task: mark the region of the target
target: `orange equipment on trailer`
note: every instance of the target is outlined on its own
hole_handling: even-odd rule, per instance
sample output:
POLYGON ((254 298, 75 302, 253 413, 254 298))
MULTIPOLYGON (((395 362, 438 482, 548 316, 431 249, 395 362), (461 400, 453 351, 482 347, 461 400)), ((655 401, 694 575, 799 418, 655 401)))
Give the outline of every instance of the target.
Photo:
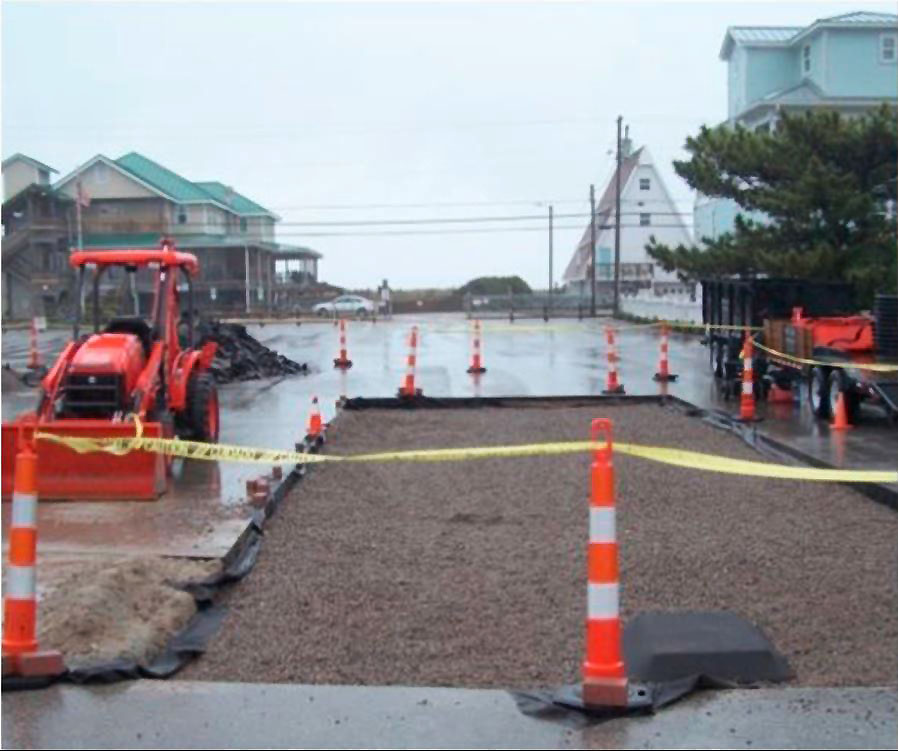
MULTIPOLYGON (((13 493, 14 461, 22 441, 37 432, 76 437, 119 438, 135 435, 137 424, 130 416, 138 417, 145 437, 181 437, 217 443, 219 431, 219 410, 216 383, 208 371, 218 346, 213 341, 198 349, 194 348, 193 276, 199 271, 195 255, 178 252, 165 240, 160 249, 91 251, 72 252, 69 263, 79 270, 78 301, 89 270, 93 277, 93 333, 80 334, 80 312, 76 314, 72 341, 68 343, 41 382, 37 409, 2 425, 2 493, 5 498, 13 493), (139 315, 113 317, 101 326, 100 283, 104 272, 115 266, 131 274, 135 313, 139 307, 135 275, 140 267, 154 271, 151 311, 146 320, 139 315), (179 273, 187 287, 188 303, 185 318, 180 315, 179 273), (183 349, 180 334, 186 336, 183 349)), ((138 451, 119 456, 108 453, 79 454, 65 446, 46 440, 36 441, 39 468, 37 493, 41 499, 154 499, 165 490, 171 461, 160 454, 138 451)))

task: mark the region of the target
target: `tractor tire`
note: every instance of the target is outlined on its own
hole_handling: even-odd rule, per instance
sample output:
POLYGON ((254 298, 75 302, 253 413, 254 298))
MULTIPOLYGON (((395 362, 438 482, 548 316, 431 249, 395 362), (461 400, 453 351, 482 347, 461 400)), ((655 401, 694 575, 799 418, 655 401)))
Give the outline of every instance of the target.
POLYGON ((211 374, 203 372, 191 374, 187 384, 186 405, 186 421, 192 440, 217 444, 219 436, 219 406, 217 386, 211 374))

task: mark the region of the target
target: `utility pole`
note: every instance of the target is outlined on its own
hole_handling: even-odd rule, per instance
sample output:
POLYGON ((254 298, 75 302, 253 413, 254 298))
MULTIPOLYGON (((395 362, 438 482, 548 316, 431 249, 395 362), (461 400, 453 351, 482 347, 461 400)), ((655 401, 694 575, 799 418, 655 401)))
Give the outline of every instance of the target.
POLYGON ((590 214, 591 218, 590 229, 590 238, 591 242, 590 255, 590 281, 591 289, 590 316, 596 317, 596 303, 595 299, 596 287, 596 238, 595 234, 596 230, 596 214, 594 185, 590 184, 590 214))
MULTIPOLYGON (((78 251, 83 251, 82 207, 85 199, 85 193, 81 182, 79 179, 76 185, 76 219, 77 245, 78 251)), ((80 315, 84 315, 85 305, 86 289, 83 283, 83 277, 78 302, 80 315)))
POLYGON ((549 293, 548 302, 550 311, 552 307, 553 283, 553 207, 551 204, 549 207, 549 293))
POLYGON ((245 275, 245 309, 247 314, 249 314, 251 309, 250 288, 250 266, 248 246, 246 243, 244 249, 245 275))
POLYGON ((616 183, 615 196, 615 239, 614 272, 613 311, 614 317, 619 314, 620 267, 620 228, 621 206, 621 134, 622 116, 618 116, 617 121, 617 149, 615 179, 616 183))

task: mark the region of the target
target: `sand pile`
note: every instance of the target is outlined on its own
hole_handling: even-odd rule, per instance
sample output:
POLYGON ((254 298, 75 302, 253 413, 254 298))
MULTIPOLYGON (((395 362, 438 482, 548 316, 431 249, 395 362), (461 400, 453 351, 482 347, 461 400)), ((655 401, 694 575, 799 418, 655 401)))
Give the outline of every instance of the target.
POLYGON ((44 578, 39 615, 39 641, 43 647, 59 649, 70 667, 102 664, 120 657, 145 663, 160 651, 172 636, 184 627, 197 610, 194 598, 177 587, 188 582, 199 581, 220 570, 220 562, 152 557, 136 557, 68 562, 65 567, 44 578))

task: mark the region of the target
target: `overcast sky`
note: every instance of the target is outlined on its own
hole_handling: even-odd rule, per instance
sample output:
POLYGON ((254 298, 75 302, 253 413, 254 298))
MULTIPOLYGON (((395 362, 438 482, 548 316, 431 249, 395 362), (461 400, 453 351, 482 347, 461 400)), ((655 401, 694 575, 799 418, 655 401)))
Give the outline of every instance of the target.
MULTIPOLYGON (((303 227, 298 222, 544 214, 552 201, 558 214, 587 211, 589 182, 601 185, 610 176, 617 114, 623 115, 636 145, 649 145, 681 210, 691 212, 691 193, 670 168, 688 134, 726 118, 726 66, 717 56, 729 25, 806 25, 818 18, 861 9, 894 12, 894 3, 771 2, 534 4, 50 3, 2 3, 2 155, 21 152, 52 165, 63 175, 99 152, 114 159, 134 149, 192 180, 220 180, 281 215, 279 241, 309 246, 323 253, 320 278, 346 287, 374 287, 386 276, 393 287, 455 286, 483 274, 519 274, 537 288, 548 284, 547 237, 543 221, 444 226, 454 228, 524 226, 540 231, 441 234, 441 227, 303 227), (370 233, 424 228, 435 235, 317 236, 313 233, 370 233)), ((555 237, 557 281, 569 258, 585 220, 559 219, 555 237)))

